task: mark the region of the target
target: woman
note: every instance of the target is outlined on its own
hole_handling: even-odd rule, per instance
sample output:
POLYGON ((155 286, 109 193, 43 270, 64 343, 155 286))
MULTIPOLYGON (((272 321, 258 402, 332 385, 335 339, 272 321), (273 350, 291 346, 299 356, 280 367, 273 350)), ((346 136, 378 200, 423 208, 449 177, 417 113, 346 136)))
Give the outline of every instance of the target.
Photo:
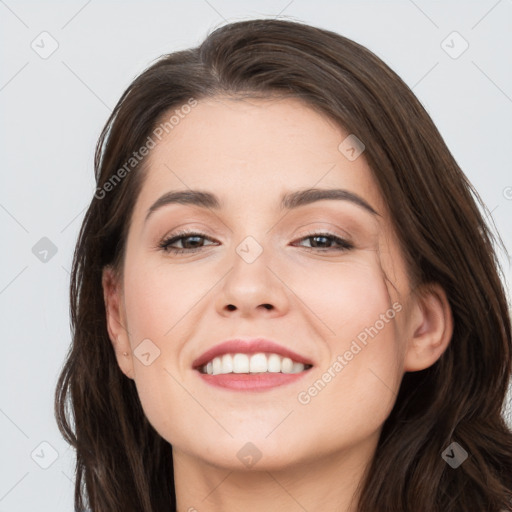
POLYGON ((71 291, 73 343, 56 391, 56 414, 62 433, 77 450, 76 508, 97 511, 296 511, 512 511, 512 435, 501 414, 511 370, 511 328, 492 235, 477 207, 480 199, 456 163, 427 113, 401 79, 370 51, 338 34, 290 21, 254 20, 229 24, 213 32, 200 47, 164 56, 138 77, 124 93, 101 134, 95 157, 97 189, 84 220, 75 252, 71 291))

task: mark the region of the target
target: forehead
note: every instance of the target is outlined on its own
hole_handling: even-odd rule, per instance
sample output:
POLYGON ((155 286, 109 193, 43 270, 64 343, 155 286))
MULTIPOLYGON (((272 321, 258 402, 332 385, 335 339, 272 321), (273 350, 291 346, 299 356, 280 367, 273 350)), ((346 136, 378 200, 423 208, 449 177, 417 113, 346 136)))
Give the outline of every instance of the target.
POLYGON ((278 201, 284 192, 307 188, 343 188, 361 195, 378 211, 383 212, 384 205, 363 155, 351 161, 339 147, 350 134, 325 116, 320 114, 298 99, 240 99, 222 97, 200 101, 185 115, 157 143, 147 157, 144 183, 137 203, 146 207, 160 195, 171 190, 201 189, 210 191, 221 198, 223 204, 244 207, 264 207, 278 201))

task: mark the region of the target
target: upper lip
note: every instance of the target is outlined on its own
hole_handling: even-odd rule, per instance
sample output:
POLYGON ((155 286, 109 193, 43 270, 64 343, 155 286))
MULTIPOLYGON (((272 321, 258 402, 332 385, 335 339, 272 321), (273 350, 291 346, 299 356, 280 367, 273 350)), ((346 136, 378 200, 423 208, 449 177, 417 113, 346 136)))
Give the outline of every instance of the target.
POLYGON ((235 339, 227 340, 216 345, 206 351, 193 361, 192 368, 200 368, 216 357, 226 354, 243 353, 247 354, 262 353, 275 353, 291 359, 296 362, 302 363, 305 365, 313 365, 312 361, 288 348, 278 344, 273 341, 261 337, 249 339, 235 339))

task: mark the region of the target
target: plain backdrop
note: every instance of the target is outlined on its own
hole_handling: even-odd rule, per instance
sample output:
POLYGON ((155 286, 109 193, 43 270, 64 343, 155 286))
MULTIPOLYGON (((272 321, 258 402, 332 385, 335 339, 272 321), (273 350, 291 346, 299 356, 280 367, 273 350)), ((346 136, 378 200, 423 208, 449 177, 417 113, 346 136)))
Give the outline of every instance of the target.
MULTIPOLYGON (((0 95, 1 143, 0 222, 2 242, 0 273, 1 346, 0 371, 0 439, 1 445, 0 512, 61 512, 73 510, 73 453, 58 433, 53 414, 53 395, 57 377, 70 342, 68 303, 68 282, 74 245, 85 210, 94 192, 93 153, 97 137, 113 106, 134 77, 160 55, 198 45, 210 31, 228 21, 279 16, 333 30, 368 47, 396 71, 413 90, 432 117, 453 154, 484 200, 509 252, 512 247, 512 0, 448 1, 405 0, 381 1, 276 0, 272 1, 229 0, 151 1, 146 2, 83 0, 55 2, 0 0, 0 95)), ((499 252, 509 291, 511 284, 510 261, 499 252)))

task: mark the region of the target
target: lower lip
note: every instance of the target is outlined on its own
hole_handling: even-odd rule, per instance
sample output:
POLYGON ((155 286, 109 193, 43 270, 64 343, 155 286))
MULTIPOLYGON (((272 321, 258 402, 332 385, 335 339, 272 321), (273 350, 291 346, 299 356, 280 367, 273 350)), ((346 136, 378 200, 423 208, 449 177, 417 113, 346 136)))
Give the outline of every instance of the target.
POLYGON ((205 374, 198 372, 199 376, 208 384, 214 386, 227 389, 241 391, 262 391, 267 390, 291 383, 296 381, 305 375, 309 370, 293 374, 275 373, 247 374, 238 374, 234 373, 214 375, 205 374))

